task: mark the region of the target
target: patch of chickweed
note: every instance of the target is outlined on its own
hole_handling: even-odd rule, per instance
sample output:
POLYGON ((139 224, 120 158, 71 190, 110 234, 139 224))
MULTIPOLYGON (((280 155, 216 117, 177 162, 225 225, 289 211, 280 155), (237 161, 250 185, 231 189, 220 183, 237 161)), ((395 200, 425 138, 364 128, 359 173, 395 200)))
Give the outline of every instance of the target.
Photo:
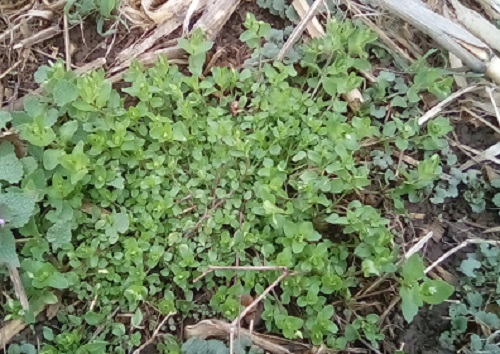
MULTIPOLYGON (((384 337, 377 331, 377 315, 357 313, 345 324, 350 329, 343 334, 335 318, 344 314, 344 304, 352 300, 353 290, 383 275, 396 277, 398 252, 388 218, 359 197, 363 191, 386 180, 381 196, 402 206, 403 199, 417 200, 426 188, 431 188, 440 178, 442 150, 449 124, 444 117, 422 130, 404 112, 384 126, 369 111, 351 112, 342 95, 365 84, 358 71, 370 69, 368 46, 378 39, 371 31, 348 22, 330 21, 324 38, 312 40, 303 50, 299 64, 268 63, 238 71, 225 67, 214 67, 206 77, 200 77, 206 52, 211 46, 198 31, 179 44, 191 55, 187 75, 163 58, 148 70, 135 62, 124 77, 129 86, 117 92, 101 70, 80 77, 66 71, 61 61, 39 69, 35 77, 47 94, 26 99, 23 111, 2 115, 2 122, 27 142, 28 156, 18 157, 9 143, 2 143, 0 153, 7 161, 0 171, 0 216, 5 224, 0 229, 0 261, 19 267, 31 305, 31 317, 14 300, 3 309, 9 318, 30 318, 45 305, 57 303, 59 291, 65 291, 64 310, 57 315, 61 327, 44 338, 42 353, 70 352, 77 350, 124 353, 143 343, 142 334, 154 324, 150 314, 218 314, 231 320, 241 311, 240 294, 260 293, 277 278, 279 272, 249 272, 215 271, 197 282, 192 281, 211 265, 260 265, 287 266, 294 274, 281 281, 276 297, 265 298, 262 318, 268 330, 281 332, 286 338, 306 338, 316 345, 323 343, 341 350, 362 336, 375 346, 384 337), (417 166, 393 164, 387 155, 401 151, 416 156, 417 166), (130 314, 125 323, 113 315, 117 311, 130 314), (16 235, 24 237, 24 243, 16 245, 16 235), (211 294, 201 302, 199 294, 211 294), (124 104, 131 97, 134 105, 124 104)), ((409 281, 403 266, 400 289, 416 290, 428 304, 436 287, 420 275, 409 281)), ((260 23, 244 36, 249 41, 263 37, 260 23)), ((392 76, 386 80, 400 86, 398 95, 404 95, 404 83, 392 76)))

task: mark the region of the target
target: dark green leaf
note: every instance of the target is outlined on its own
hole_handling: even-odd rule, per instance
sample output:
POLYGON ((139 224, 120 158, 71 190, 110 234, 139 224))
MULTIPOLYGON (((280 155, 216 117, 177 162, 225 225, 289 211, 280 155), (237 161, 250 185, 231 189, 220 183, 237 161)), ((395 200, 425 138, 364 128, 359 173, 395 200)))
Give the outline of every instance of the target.
POLYGON ((0 226, 0 263, 4 263, 14 267, 19 267, 20 265, 16 250, 16 246, 14 237, 9 229, 0 226))

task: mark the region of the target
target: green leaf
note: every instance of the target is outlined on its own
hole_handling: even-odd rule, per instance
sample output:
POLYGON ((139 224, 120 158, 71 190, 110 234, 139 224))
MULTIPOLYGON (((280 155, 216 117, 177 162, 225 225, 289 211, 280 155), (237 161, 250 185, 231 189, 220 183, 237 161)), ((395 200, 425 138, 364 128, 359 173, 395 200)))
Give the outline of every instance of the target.
POLYGON ((188 135, 187 132, 187 130, 182 122, 177 122, 172 125, 173 132, 173 139, 177 141, 183 142, 187 141, 186 135, 188 135))
POLYGON ((500 208, 500 193, 496 193, 492 199, 492 203, 493 202, 495 206, 500 208))
POLYGON ((119 213, 114 214, 114 223, 113 225, 117 232, 121 233, 125 233, 128 230, 129 226, 129 219, 127 214, 123 212, 119 213))
POLYGON ((4 129, 5 128, 7 123, 9 123, 12 119, 12 115, 8 112, 4 111, 0 111, 0 129, 4 129))
POLYGON ((0 143, 0 180, 4 180, 12 184, 17 183, 22 179, 24 171, 22 163, 15 154, 15 149, 13 145, 9 142, 0 143))
POLYGON ((54 335, 53 331, 50 327, 44 326, 43 325, 42 334, 43 332, 43 337, 48 341, 52 341, 54 339, 54 335))
POLYGON ((139 327, 143 320, 143 314, 140 308, 137 308, 131 319, 131 323, 133 327, 139 327))
POLYGON ((414 282, 423 278, 424 276, 425 266, 420 256, 416 252, 406 261, 402 267, 401 274, 406 284, 410 285, 414 282))
POLYGON ((100 324, 104 319, 106 317, 102 314, 91 311, 89 312, 88 312, 84 315, 84 319, 89 325, 96 326, 100 324))
POLYGON ((61 140, 65 142, 70 141, 74 134, 77 130, 79 126, 79 122, 75 120, 73 120, 65 123, 60 127, 59 131, 59 135, 61 139, 61 140))
POLYGON ((98 5, 100 15, 106 18, 110 17, 113 10, 115 9, 116 5, 116 0, 100 0, 99 3, 99 7, 98 5))
POLYGON ((271 214, 281 214, 286 212, 282 209, 277 207, 275 204, 268 200, 265 200, 263 204, 263 208, 264 208, 266 214, 270 215, 271 214))
POLYGON ((48 75, 50 71, 50 69, 48 66, 44 65, 43 66, 39 66, 38 68, 34 74, 34 78, 36 83, 41 84, 48 80, 48 75))
POLYGON ((65 219, 61 219, 52 225, 47 231, 46 237, 49 242, 53 247, 56 250, 65 245, 71 242, 72 235, 71 226, 71 222, 65 219))
POLYGON ((318 178, 318 174, 314 171, 310 170, 306 170, 300 175, 300 179, 306 183, 309 183, 317 180, 318 178))
POLYGON ((436 305, 441 303, 448 299, 452 295, 454 291, 454 287, 447 283, 441 280, 435 280, 427 279, 421 286, 421 290, 422 300, 427 303, 432 305, 436 305))
POLYGON ((53 272, 50 276, 48 280, 48 285, 56 289, 67 289, 69 285, 68 281, 64 275, 58 272, 53 272))
POLYGON ((4 227, 0 227, 0 263, 4 263, 14 267, 19 267, 20 265, 19 259, 16 250, 15 238, 10 230, 4 227))
POLYGON ((48 149, 44 151, 43 160, 43 164, 45 169, 50 171, 51 170, 55 169, 59 163, 59 159, 64 153, 64 151, 60 150, 48 149))
POLYGON ((72 82, 63 79, 59 79, 55 84, 53 90, 53 97, 56 104, 61 107, 73 102, 78 98, 78 89, 76 85, 72 82))
POLYGON ((337 95, 337 80, 334 78, 329 77, 325 77, 322 81, 323 87, 326 93, 331 96, 334 97, 337 95))
POLYGON ((460 269, 462 273, 469 277, 474 278, 476 277, 475 270, 481 268, 481 262, 473 258, 469 258, 461 262, 460 269))
POLYGON ((419 306, 423 305, 422 299, 420 297, 419 287, 417 286, 409 287, 405 286, 401 286, 400 290, 400 294, 402 301, 401 307, 402 309, 404 319, 410 324, 413 320, 413 319, 418 312, 419 306))
POLYGON ((33 195, 23 192, 19 189, 12 188, 7 191, 9 192, 0 195, 0 206, 3 205, 9 209, 9 220, 10 226, 14 228, 18 228, 24 226, 29 220, 29 218, 33 215, 35 208, 35 201, 37 199, 33 195))
POLYGON ((299 151, 292 159, 292 161, 296 162, 301 160, 305 158, 307 156, 305 152, 303 151, 299 151))

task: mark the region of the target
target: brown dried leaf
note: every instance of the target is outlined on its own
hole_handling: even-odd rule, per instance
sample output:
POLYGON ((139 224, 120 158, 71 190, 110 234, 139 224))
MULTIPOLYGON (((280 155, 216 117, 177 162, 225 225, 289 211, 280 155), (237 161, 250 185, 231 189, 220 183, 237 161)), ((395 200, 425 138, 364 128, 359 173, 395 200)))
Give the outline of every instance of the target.
POLYGON ((443 236, 445 229, 441 226, 441 222, 437 219, 435 219, 432 224, 428 227, 428 231, 432 231, 433 233, 433 237, 432 235, 433 240, 437 242, 441 240, 443 236))

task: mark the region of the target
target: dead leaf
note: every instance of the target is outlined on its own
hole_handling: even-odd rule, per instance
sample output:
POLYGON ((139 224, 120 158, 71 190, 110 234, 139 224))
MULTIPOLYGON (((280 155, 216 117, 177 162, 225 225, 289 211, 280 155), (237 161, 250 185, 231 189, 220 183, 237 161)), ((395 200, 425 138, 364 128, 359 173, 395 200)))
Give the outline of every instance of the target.
POLYGON ((445 229, 441 226, 441 222, 437 219, 435 219, 432 224, 428 227, 428 231, 430 231, 434 234, 433 235, 432 237, 434 241, 438 242, 442 239, 445 229))
MULTIPOLYGON (((285 347, 281 338, 266 335, 262 335, 255 332, 250 333, 248 329, 239 328, 239 332, 237 336, 249 338, 253 344, 272 354, 306 354, 311 349, 302 343, 288 342, 285 347)), ((194 325, 185 327, 184 331, 186 338, 197 337, 204 339, 209 337, 222 338, 227 338, 232 328, 230 323, 214 319, 209 320, 204 320, 194 325)))

